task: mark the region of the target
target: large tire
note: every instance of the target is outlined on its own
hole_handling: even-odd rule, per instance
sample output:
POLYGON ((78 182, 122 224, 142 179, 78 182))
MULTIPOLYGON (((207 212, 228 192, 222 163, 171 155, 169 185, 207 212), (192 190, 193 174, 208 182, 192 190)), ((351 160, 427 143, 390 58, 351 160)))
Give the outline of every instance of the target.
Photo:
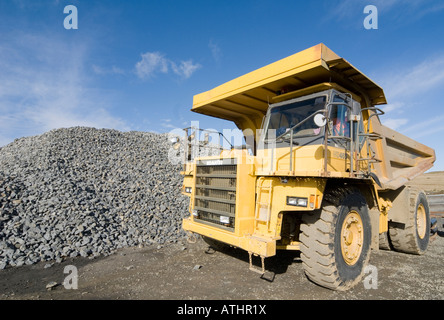
POLYGON ((408 197, 409 201, 409 214, 407 223, 404 225, 398 223, 394 224, 389 224, 389 235, 391 244, 395 250, 406 253, 420 255, 426 253, 430 239, 430 215, 428 203, 425 193, 423 191, 416 188, 410 188, 408 197))
POLYGON ((392 246, 389 237, 388 232, 384 232, 384 233, 379 234, 379 249, 384 250, 388 250, 388 251, 392 250, 392 246))
POLYGON ((368 208, 365 198, 358 191, 342 188, 338 188, 325 194, 322 209, 303 215, 301 227, 300 242, 302 264, 305 272, 309 279, 322 286, 330 289, 342 291, 347 290, 355 285, 362 279, 365 267, 368 263, 370 256, 371 232, 371 225, 368 208))

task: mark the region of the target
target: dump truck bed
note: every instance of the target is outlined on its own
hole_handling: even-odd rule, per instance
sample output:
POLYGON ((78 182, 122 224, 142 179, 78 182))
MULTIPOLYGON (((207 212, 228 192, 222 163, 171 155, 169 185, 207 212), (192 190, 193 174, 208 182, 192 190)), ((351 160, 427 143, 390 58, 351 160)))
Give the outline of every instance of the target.
MULTIPOLYGON (((309 88, 313 88, 322 83, 331 83, 357 96, 362 108, 369 108, 387 103, 383 89, 344 59, 339 56, 323 44, 317 45, 239 77, 213 89, 194 96, 192 111, 219 118, 232 121, 243 131, 248 129, 254 132, 261 128, 262 122, 270 104, 284 97, 286 93, 309 88)), ((380 189, 394 190, 432 167, 435 160, 435 154, 434 150, 381 124, 379 116, 371 116, 370 130, 382 138, 371 142, 376 158, 380 161, 374 164, 374 173, 378 176, 380 189)), ((376 111, 367 111, 373 113, 376 111)))
POLYGON ((386 126, 380 125, 381 134, 384 138, 382 142, 382 149, 378 152, 385 155, 385 170, 388 171, 384 173, 382 167, 379 176, 384 189, 389 189, 394 190, 404 185, 408 182, 431 168, 436 158, 435 153, 433 149, 410 138, 386 126))

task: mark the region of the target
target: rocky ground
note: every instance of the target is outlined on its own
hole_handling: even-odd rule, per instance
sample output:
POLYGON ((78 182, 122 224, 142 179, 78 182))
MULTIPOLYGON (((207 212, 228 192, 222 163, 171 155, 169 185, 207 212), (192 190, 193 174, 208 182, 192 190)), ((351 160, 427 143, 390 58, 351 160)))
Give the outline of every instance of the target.
MULTIPOLYGON (((376 277, 371 288, 365 282, 346 292, 336 292, 322 288, 312 283, 304 276, 298 252, 279 252, 276 256, 266 260, 267 268, 274 274, 273 281, 264 280, 248 269, 248 254, 241 250, 230 248, 223 251, 213 251, 202 241, 192 244, 186 242, 181 226, 181 218, 187 215, 188 199, 180 195, 179 189, 181 185, 180 167, 167 160, 170 144, 166 135, 85 128, 57 129, 39 136, 19 139, 0 150, 0 300, 92 299, 207 300, 245 300, 304 300, 321 299, 325 300, 444 299, 444 272, 442 268, 444 253, 444 232, 441 228, 424 256, 415 256, 389 251, 372 251, 369 273, 376 277), (79 277, 76 288, 69 280, 74 274, 79 277)), ((412 183, 424 187, 428 194, 444 193, 444 173, 431 173, 416 178, 412 183)))

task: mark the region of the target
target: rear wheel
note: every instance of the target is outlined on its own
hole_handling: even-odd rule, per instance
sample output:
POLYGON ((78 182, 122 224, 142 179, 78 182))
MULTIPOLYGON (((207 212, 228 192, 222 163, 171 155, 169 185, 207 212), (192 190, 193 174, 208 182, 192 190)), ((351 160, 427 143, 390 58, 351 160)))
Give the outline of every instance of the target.
POLYGON ((427 250, 430 238, 430 217, 429 208, 426 196, 424 192, 415 188, 411 188, 409 191, 409 206, 408 219, 406 225, 394 224, 389 224, 389 232, 391 244, 395 250, 406 253, 422 255, 427 250))
POLYGON ((306 275, 314 282, 322 286, 335 290, 346 290, 352 287, 362 279, 365 267, 368 263, 370 255, 371 231, 370 219, 367 204, 364 197, 357 191, 340 188, 325 194, 322 209, 311 213, 303 214, 300 239, 301 245, 301 257, 306 275))

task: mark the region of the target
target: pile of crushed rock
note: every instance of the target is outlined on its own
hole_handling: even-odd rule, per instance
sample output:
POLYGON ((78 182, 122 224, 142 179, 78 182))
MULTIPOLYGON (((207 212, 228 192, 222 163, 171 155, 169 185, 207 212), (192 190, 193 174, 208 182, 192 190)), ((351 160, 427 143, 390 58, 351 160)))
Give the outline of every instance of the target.
POLYGON ((180 241, 185 235, 180 223, 188 213, 189 200, 179 192, 182 182, 179 164, 169 160, 171 146, 168 135, 142 132, 121 132, 116 130, 76 127, 65 129, 57 129, 38 136, 21 138, 0 149, 0 269, 45 261, 62 261, 67 257, 93 257, 110 254, 123 247, 170 243, 180 241))

